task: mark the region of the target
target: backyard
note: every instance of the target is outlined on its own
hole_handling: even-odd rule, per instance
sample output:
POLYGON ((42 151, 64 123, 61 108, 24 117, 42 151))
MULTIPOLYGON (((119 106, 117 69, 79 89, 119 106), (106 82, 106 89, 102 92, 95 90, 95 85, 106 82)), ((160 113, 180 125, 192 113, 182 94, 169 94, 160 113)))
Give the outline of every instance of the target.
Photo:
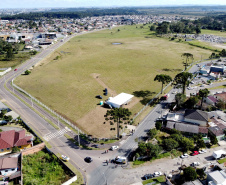
POLYGON ((104 96, 104 100, 110 96, 114 96, 122 92, 139 95, 143 95, 140 97, 135 97, 128 106, 134 115, 156 94, 161 90, 161 83, 154 81, 155 75, 163 73, 173 77, 183 69, 181 54, 186 52, 194 54, 194 60, 200 60, 201 55, 203 59, 209 57, 212 52, 204 49, 178 42, 171 42, 165 39, 159 38, 149 31, 149 25, 144 26, 144 28, 134 25, 131 26, 123 26, 78 36, 75 37, 58 49, 52 54, 35 66, 30 75, 22 75, 14 81, 18 85, 75 124, 87 133, 99 137, 110 137, 116 134, 115 130, 109 130, 112 126, 107 124, 103 124, 106 109, 99 105, 100 101, 94 97, 97 95, 103 95, 103 90, 106 86, 109 90, 108 96, 104 96), (113 45, 114 42, 122 44, 113 45), (146 94, 142 94, 145 90, 146 94))

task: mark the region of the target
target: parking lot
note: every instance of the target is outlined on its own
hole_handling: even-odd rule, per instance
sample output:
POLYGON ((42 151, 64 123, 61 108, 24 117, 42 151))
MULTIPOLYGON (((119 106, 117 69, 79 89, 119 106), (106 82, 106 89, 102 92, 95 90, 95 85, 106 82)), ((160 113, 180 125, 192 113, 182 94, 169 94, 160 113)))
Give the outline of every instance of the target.
MULTIPOLYGON (((183 159, 179 157, 172 159, 162 159, 156 160, 152 162, 147 162, 143 165, 135 168, 130 168, 124 169, 122 174, 120 174, 118 181, 117 183, 117 178, 114 183, 120 185, 127 185, 135 183, 142 182, 142 177, 146 174, 152 174, 157 171, 158 172, 166 173, 168 175, 173 173, 179 172, 179 168, 183 165, 189 166, 194 162, 198 162, 201 164, 197 167, 206 167, 207 171, 209 169, 210 165, 213 165, 218 164, 216 160, 212 157, 213 151, 219 150, 221 149, 226 150, 226 146, 224 145, 222 146, 221 146, 209 149, 206 149, 207 152, 205 153, 192 156, 189 155, 189 157, 183 159)), ((222 163, 220 166, 224 168, 222 163)), ((223 143, 226 144, 225 140, 223 143)))

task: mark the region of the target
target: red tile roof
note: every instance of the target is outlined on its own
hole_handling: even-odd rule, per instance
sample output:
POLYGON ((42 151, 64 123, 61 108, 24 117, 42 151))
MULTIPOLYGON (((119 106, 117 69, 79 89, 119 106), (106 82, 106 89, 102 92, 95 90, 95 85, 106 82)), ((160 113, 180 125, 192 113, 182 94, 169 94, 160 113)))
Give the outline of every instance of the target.
POLYGON ((12 148, 12 147, 16 146, 20 146, 28 144, 32 143, 31 142, 31 140, 32 136, 25 136, 25 131, 24 129, 20 131, 18 131, 12 130, 0 132, 0 149, 12 148))

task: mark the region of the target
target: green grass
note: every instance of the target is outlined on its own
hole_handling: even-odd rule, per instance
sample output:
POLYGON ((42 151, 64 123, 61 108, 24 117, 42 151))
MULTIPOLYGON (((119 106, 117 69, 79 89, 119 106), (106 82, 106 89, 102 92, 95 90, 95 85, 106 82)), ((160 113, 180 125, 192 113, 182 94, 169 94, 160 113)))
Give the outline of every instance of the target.
POLYGON ((54 185, 61 184, 66 181, 70 179, 72 177, 67 174, 58 161, 57 157, 43 151, 41 151, 31 155, 27 155, 23 157, 23 162, 22 160, 23 166, 22 172, 23 174, 23 183, 24 185, 33 184, 37 184, 41 185, 52 184, 54 185))
POLYGON ((211 90, 218 89, 222 89, 226 88, 226 85, 221 85, 223 86, 219 86, 210 88, 207 88, 211 90))
POLYGON ((201 34, 209 34, 223 37, 226 37, 226 32, 222 32, 213 30, 209 30, 203 29, 201 30, 201 34))
POLYGON ((206 42, 203 42, 196 40, 192 41, 188 41, 187 43, 192 46, 194 46, 204 49, 209 50, 214 52, 218 52, 222 50, 223 49, 219 49, 210 45, 210 44, 206 42))
MULTIPOLYGON (((181 54, 185 52, 193 53, 195 60, 199 60, 201 55, 207 59, 212 52, 206 50, 181 43, 173 42, 153 36, 149 31, 148 24, 144 29, 136 28, 136 26, 126 26, 120 27, 110 30, 105 30, 75 37, 57 50, 38 66, 34 68, 29 76, 21 76, 16 79, 15 83, 63 116, 77 125, 83 130, 87 131, 90 134, 96 135, 101 133, 102 137, 109 137, 110 133, 105 131, 103 123, 97 121, 99 125, 98 127, 91 123, 94 116, 90 117, 90 121, 82 125, 80 119, 98 106, 99 100, 95 99, 95 95, 102 94, 103 87, 92 76, 93 73, 100 74, 100 79, 111 89, 118 93, 124 92, 132 94, 136 91, 148 90, 152 92, 152 96, 144 97, 143 104, 147 103, 154 95, 160 91, 161 87, 161 83, 154 81, 154 77, 158 74, 162 73, 167 74, 173 77, 183 69, 181 54), (121 42, 123 45, 112 45, 111 42, 121 42), (57 56, 61 56, 58 60, 54 60, 57 56), (64 54, 60 51, 69 52, 64 54)), ((133 114, 137 113, 143 106, 141 102, 130 108, 133 114)))
POLYGON ((225 162, 226 162, 226 158, 218 160, 217 160, 219 164, 221 164, 225 162))
POLYGON ((140 165, 145 163, 145 161, 141 161, 135 160, 133 163, 134 167, 136 165, 140 165))
POLYGON ((166 181, 165 176, 161 176, 154 178, 143 181, 142 184, 145 185, 149 183, 155 182, 155 184, 165 183, 164 182, 166 181))

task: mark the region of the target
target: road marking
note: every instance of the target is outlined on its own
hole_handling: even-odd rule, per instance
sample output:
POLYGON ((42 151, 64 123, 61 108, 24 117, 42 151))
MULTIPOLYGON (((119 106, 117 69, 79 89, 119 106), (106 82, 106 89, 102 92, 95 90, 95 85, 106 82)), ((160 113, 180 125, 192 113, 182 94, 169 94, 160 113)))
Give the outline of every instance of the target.
POLYGON ((60 130, 56 132, 48 134, 46 134, 43 138, 47 141, 48 141, 54 138, 63 136, 64 134, 65 133, 69 131, 67 129, 63 129, 61 130, 60 130))

